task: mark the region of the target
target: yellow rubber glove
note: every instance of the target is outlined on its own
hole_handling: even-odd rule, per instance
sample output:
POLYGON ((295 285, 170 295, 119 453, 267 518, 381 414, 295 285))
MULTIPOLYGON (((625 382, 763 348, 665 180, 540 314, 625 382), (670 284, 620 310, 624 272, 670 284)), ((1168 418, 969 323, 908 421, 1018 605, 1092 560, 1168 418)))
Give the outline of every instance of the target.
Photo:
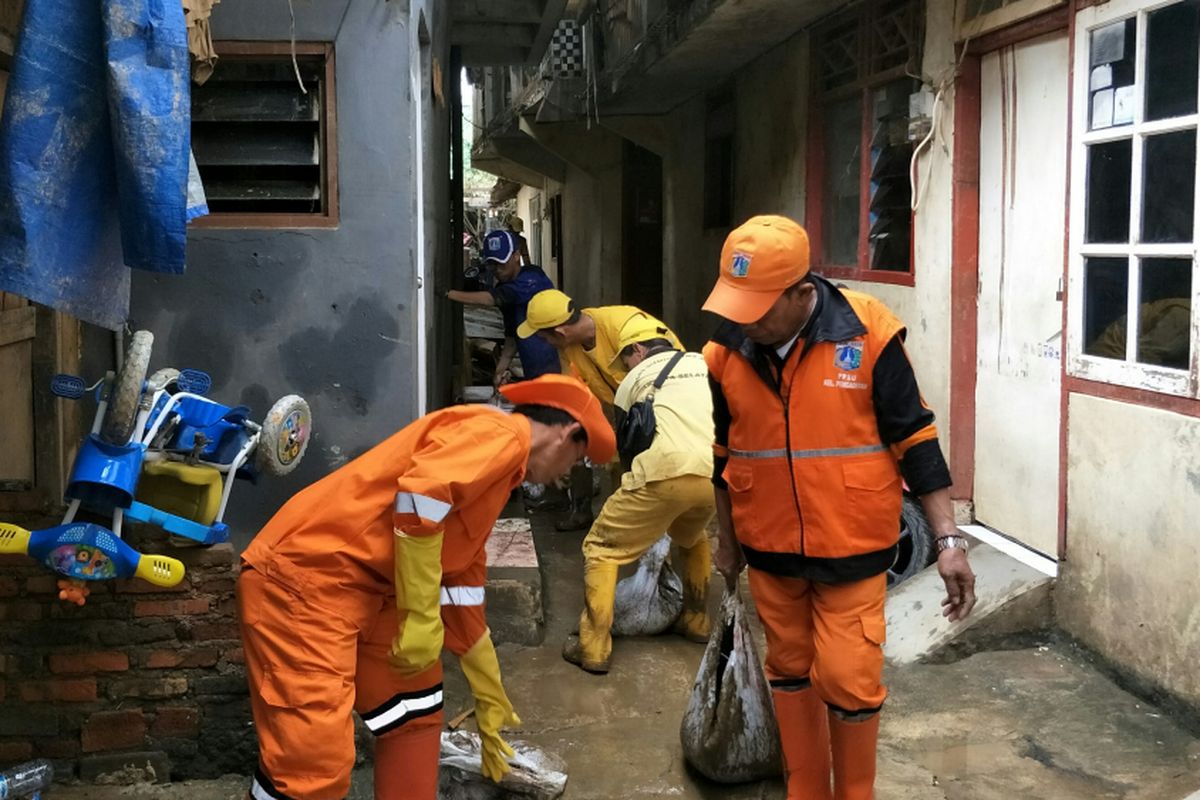
POLYGON ((482 774, 495 782, 499 782, 510 769, 507 758, 514 755, 514 750, 499 736, 500 728, 507 726, 519 726, 521 722, 508 699, 501 683, 499 664, 489 630, 460 659, 460 665, 476 700, 475 715, 481 739, 481 760, 482 774))
POLYGON ((399 616, 399 630, 391 646, 390 659, 393 666, 404 676, 416 675, 432 666, 439 659, 443 645, 444 634, 440 611, 442 532, 427 536, 413 537, 397 531, 395 537, 395 581, 396 599, 399 616))

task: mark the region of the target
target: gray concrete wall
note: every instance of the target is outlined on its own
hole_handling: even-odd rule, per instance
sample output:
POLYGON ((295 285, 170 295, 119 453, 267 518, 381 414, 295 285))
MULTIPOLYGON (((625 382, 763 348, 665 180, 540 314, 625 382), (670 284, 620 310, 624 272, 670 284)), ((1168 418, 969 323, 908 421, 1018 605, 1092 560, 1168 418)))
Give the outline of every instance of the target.
POLYGON ((554 123, 535 126, 532 130, 538 143, 567 162, 567 177, 562 186, 563 290, 582 306, 620 304, 622 300, 622 138, 609 131, 595 126, 589 131, 583 123, 554 123))
POLYGON ((1200 541, 1195 534, 1200 513, 1200 419, 1073 393, 1069 400, 1067 554, 1055 594, 1058 619, 1062 627, 1153 690, 1165 690, 1200 710, 1200 581, 1195 573, 1200 562, 1200 541))
MULTIPOLYGON (((236 545, 243 546, 288 496, 364 451, 411 420, 417 412, 416 223, 413 88, 410 55, 417 47, 413 21, 423 5, 437 10, 436 3, 409 3, 384 0, 329 0, 295 4, 297 40, 335 42, 341 224, 335 229, 191 229, 187 273, 181 277, 134 276, 131 325, 152 330, 157 340, 152 366, 196 367, 213 375, 212 396, 226 403, 245 403, 260 418, 277 397, 290 393, 305 395, 314 412, 314 435, 304 462, 291 476, 236 486, 228 516, 236 545)), ((212 19, 217 39, 288 40, 288 7, 270 0, 249 0, 219 5, 212 19)), ((445 141, 431 124, 425 135, 427 189, 444 178, 445 141)), ((434 233, 444 213, 426 210, 423 235, 429 264, 437 247, 434 233)), ((428 13, 434 48, 446 40, 434 13, 428 13)), ((446 194, 427 190, 427 209, 446 194)), ((440 120, 446 116, 445 106, 434 109, 440 120)))

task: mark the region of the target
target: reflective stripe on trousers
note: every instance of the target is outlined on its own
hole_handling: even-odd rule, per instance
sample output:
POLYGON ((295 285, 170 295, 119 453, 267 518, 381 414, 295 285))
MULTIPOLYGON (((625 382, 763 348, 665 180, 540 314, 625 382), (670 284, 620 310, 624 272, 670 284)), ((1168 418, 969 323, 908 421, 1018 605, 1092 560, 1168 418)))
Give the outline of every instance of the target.
POLYGON ((430 689, 397 694, 375 709, 360 715, 371 732, 378 736, 396 728, 412 719, 434 713, 443 707, 443 687, 440 683, 430 689))

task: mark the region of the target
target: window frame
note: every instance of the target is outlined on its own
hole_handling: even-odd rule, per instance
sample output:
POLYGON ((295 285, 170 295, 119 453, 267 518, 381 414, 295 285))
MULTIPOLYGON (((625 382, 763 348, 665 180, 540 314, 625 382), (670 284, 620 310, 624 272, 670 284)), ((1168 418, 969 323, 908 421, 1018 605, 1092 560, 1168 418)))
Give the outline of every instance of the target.
POLYGON ((870 148, 872 132, 872 93, 883 86, 905 78, 912 78, 921 58, 924 33, 924 0, 911 0, 915 13, 914 48, 905 64, 875 72, 870 70, 870 62, 877 56, 868 50, 869 36, 868 29, 883 0, 869 0, 853 10, 838 12, 810 31, 811 69, 808 141, 805 212, 813 270, 829 278, 909 286, 915 286, 916 211, 910 216, 909 262, 906 270, 884 270, 870 268, 870 148), (825 107, 832 103, 856 95, 860 98, 861 124, 859 144, 859 230, 855 265, 824 262, 824 204, 826 197, 825 135, 823 126, 815 123, 824 119, 825 107), (852 83, 830 90, 822 90, 818 46, 827 31, 846 24, 848 17, 855 17, 858 29, 857 58, 858 75, 852 83))
POLYGON ((320 126, 322 163, 321 168, 322 195, 326 202, 322 213, 273 212, 212 212, 191 222, 189 227, 219 229, 272 229, 337 228, 340 222, 336 90, 336 58, 334 44, 330 42, 296 42, 294 46, 288 41, 241 41, 219 40, 214 42, 214 49, 220 59, 233 59, 269 56, 311 56, 315 55, 324 57, 324 73, 322 79, 321 116, 320 126))
POLYGON ((1185 398, 1200 397, 1200 259, 1196 258, 1200 239, 1200 157, 1195 168, 1193 230, 1191 243, 1139 243, 1142 225, 1145 137, 1193 128, 1200 155, 1200 96, 1196 112, 1189 115, 1145 122, 1147 14, 1174 4, 1179 0, 1112 0, 1104 5, 1080 9, 1075 20, 1070 181, 1075 190, 1070 193, 1069 213, 1066 374, 1071 378, 1185 398), (1142 259, 1163 257, 1192 258, 1190 362, 1186 370, 1136 362, 1138 326, 1128 322, 1139 318, 1142 259), (1090 90, 1090 36, 1093 29, 1136 16, 1137 20, 1133 123, 1089 131, 1090 90), (1123 243, 1085 243, 1084 238, 1086 225, 1089 145, 1132 139, 1129 242, 1123 243), (1095 257, 1127 258, 1126 337, 1126 360, 1120 360, 1085 354, 1085 259, 1095 257))

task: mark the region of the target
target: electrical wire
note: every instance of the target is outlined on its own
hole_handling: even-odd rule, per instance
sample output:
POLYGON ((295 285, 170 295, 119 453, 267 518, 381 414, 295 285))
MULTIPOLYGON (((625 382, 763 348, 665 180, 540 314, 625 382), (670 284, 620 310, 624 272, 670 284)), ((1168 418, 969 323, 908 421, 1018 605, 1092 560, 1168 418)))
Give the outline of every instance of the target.
POLYGON ((293 0, 287 0, 290 17, 290 36, 291 56, 294 72, 300 89, 303 94, 307 95, 308 93, 301 76, 298 65, 296 46, 296 24, 293 0))
MULTIPOLYGON (((910 161, 909 176, 912 193, 910 205, 910 210, 916 213, 920 202, 920 191, 924 182, 918 181, 918 163, 922 150, 927 147, 939 130, 939 111, 942 104, 943 88, 939 88, 934 96, 933 107, 931 114, 931 126, 929 131, 921 142, 914 149, 910 161)), ((926 183, 932 171, 932 161, 926 172, 926 183)))

